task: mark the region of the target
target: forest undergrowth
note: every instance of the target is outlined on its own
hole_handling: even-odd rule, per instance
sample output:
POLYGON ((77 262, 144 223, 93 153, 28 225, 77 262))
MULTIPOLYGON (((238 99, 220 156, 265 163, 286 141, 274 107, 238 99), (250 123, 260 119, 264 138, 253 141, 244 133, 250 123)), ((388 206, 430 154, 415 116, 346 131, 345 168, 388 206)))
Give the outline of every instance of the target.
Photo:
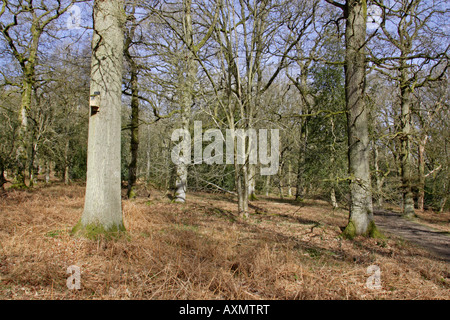
MULTIPOLYGON (((187 204, 174 204, 162 191, 141 189, 140 196, 133 200, 123 199, 123 211, 126 236, 113 240, 100 239, 90 240, 72 236, 70 231, 80 218, 84 203, 84 185, 53 185, 29 190, 12 190, 5 193, 0 200, 0 299, 333 299, 450 299, 450 264, 438 259, 426 251, 397 237, 389 236, 384 239, 371 239, 359 237, 353 240, 344 240, 340 235, 349 214, 345 209, 334 210, 326 201, 306 200, 297 204, 293 199, 261 196, 250 204, 250 218, 243 220, 238 218, 235 200, 232 195, 208 193, 189 193, 187 204), (74 265, 80 269, 80 289, 69 290, 67 268, 74 265), (374 265, 379 268, 381 288, 370 288, 368 268, 374 265)), ((436 215, 436 225, 442 226, 442 220, 450 218, 450 213, 433 214, 427 212, 425 222, 431 226, 436 215)))

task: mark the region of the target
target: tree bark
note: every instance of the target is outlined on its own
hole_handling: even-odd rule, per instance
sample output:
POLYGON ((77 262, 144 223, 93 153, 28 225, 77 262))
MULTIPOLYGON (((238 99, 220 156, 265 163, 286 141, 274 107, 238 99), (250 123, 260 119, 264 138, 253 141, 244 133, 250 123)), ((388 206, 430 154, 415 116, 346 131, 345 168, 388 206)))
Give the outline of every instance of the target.
POLYGON ((382 188, 384 181, 384 177, 380 177, 379 160, 379 154, 378 147, 375 142, 374 144, 373 142, 374 163, 375 175, 376 182, 375 180, 376 187, 377 201, 377 207, 381 209, 383 205, 383 193, 382 188))
POLYGON ((68 185, 70 181, 69 168, 69 140, 66 141, 64 156, 64 182, 67 186, 68 185))
POLYGON ((2 191, 6 190, 4 189, 4 185, 7 181, 7 179, 5 177, 5 170, 4 165, 1 161, 0 164, 0 186, 2 191))
POLYGON ((268 196, 269 196, 270 190, 270 177, 272 176, 268 175, 266 177, 265 191, 265 195, 268 196))
MULTIPOLYGON (((305 191, 304 180, 304 174, 306 162, 306 158, 308 146, 308 120, 306 117, 300 120, 300 148, 298 156, 298 163, 297 176, 296 187, 295 200, 300 201, 304 196, 305 191)), ((299 90, 302 97, 303 104, 300 111, 301 114, 307 114, 314 103, 314 99, 310 96, 307 83, 308 71, 307 65, 301 65, 300 85, 296 85, 299 90)))
POLYGON ((256 193, 255 195, 256 189, 256 165, 252 164, 249 164, 248 167, 249 175, 248 184, 248 191, 249 199, 250 201, 257 200, 256 193))
MULTIPOLYGON (((193 103, 195 79, 196 79, 197 67, 194 57, 193 50, 194 52, 193 33, 193 28, 191 12, 192 2, 191 0, 184 0, 184 21, 183 25, 184 29, 184 40, 186 47, 183 53, 183 57, 184 61, 181 64, 181 70, 179 78, 180 82, 181 121, 181 128, 185 132, 189 132, 191 109, 193 103)), ((183 203, 186 201, 186 197, 188 170, 188 165, 192 159, 182 159, 176 167, 175 191, 174 200, 176 202, 183 203)), ((185 138, 183 138, 182 144, 191 143, 185 138)))
POLYGON ((46 160, 45 163, 45 182, 47 185, 50 181, 50 164, 48 160, 46 160))
MULTIPOLYGON (((22 61, 23 80, 22 89, 21 103, 19 115, 19 122, 20 124, 18 132, 18 146, 16 154, 16 158, 18 163, 18 173, 17 182, 21 184, 25 185, 25 171, 28 160, 29 138, 30 140, 28 129, 28 115, 31 109, 33 88, 35 81, 35 70, 37 62, 37 57, 39 41, 43 29, 39 28, 38 29, 39 21, 34 19, 32 23, 31 30, 32 38, 29 50, 29 57, 25 60, 22 61)), ((29 183, 32 185, 31 178, 29 183)))
POLYGON ((418 172, 419 184, 418 189, 419 187, 418 196, 418 210, 423 211, 424 211, 425 186, 425 162, 424 158, 425 150, 425 145, 427 141, 428 137, 428 135, 427 135, 422 139, 421 139, 419 143, 418 162, 418 172))
POLYGON ((135 188, 137 177, 137 165, 139 145, 139 99, 138 76, 138 68, 131 54, 130 49, 135 34, 136 22, 134 12, 135 8, 133 8, 133 12, 131 14, 131 23, 132 23, 125 39, 124 54, 130 68, 131 104, 130 102, 131 109, 130 132, 130 152, 131 158, 128 167, 128 174, 127 197, 131 199, 136 197, 135 188))
POLYGON ((92 43, 93 50, 92 54, 90 92, 91 96, 91 111, 89 119, 88 148, 87 178, 84 210, 80 221, 72 232, 81 231, 84 236, 96 238, 98 234, 110 234, 125 230, 123 223, 121 204, 121 114, 122 73, 125 13, 123 0, 116 1, 95 1, 93 10, 94 28, 92 43), (97 102, 93 102, 93 96, 97 96, 97 102))
POLYGON ((339 207, 339 205, 336 198, 335 188, 333 187, 332 186, 330 193, 330 197, 331 203, 333 207, 333 209, 338 209, 339 207))
MULTIPOLYGON (((239 215, 243 218, 248 218, 249 215, 248 210, 249 193, 248 192, 248 174, 247 170, 248 168, 246 164, 238 164, 238 155, 237 148, 235 148, 235 166, 236 176, 238 195, 238 209, 239 215)), ((242 145, 240 150, 245 150, 245 139, 237 139, 235 143, 240 142, 242 145)))
POLYGON ((306 160, 307 146, 308 142, 307 121, 303 120, 301 131, 301 135, 300 139, 301 141, 301 145, 298 156, 298 164, 297 173, 296 186, 295 201, 301 201, 304 196, 305 191, 304 180, 305 158, 306 160))
POLYGON ((401 170, 403 205, 403 215, 407 217, 415 217, 414 205, 414 201, 412 189, 412 176, 411 137, 411 93, 410 89, 406 83, 407 81, 406 67, 402 67, 401 72, 400 88, 401 92, 401 133, 400 138, 401 170))
POLYGON ((288 174, 287 172, 288 176, 288 197, 292 197, 291 182, 291 172, 292 168, 291 167, 291 163, 289 159, 288 161, 288 174))
POLYGON ((136 69, 132 67, 131 76, 132 95, 131 102, 131 129, 130 149, 131 159, 129 165, 129 173, 127 190, 127 194, 128 198, 136 198, 135 189, 134 191, 137 179, 137 165, 139 145, 139 105, 138 94, 137 73, 136 69))
POLYGON ((366 35, 366 21, 367 5, 365 0, 348 0, 345 7, 346 21, 345 39, 346 43, 345 70, 345 89, 348 138, 348 151, 350 186, 350 205, 349 222, 344 231, 344 237, 351 238, 361 235, 375 236, 374 231, 376 230, 373 218, 369 157, 368 114, 364 101, 365 85, 365 56, 364 47, 366 35))
POLYGON ((18 141, 18 147, 16 152, 17 170, 17 175, 16 179, 18 183, 25 185, 25 181, 26 177, 25 172, 26 166, 28 159, 28 145, 29 147, 28 138, 28 114, 31 107, 32 97, 32 87, 33 85, 30 74, 25 74, 22 87, 22 95, 19 116, 18 141))

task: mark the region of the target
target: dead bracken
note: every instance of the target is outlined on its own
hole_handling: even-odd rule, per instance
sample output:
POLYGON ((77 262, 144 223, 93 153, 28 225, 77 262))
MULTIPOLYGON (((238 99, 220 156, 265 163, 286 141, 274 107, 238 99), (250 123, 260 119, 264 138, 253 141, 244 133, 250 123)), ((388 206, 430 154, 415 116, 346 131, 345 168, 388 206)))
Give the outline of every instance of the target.
POLYGON ((375 239, 358 237, 350 241, 340 237, 342 227, 346 225, 348 215, 345 210, 333 210, 326 202, 306 200, 300 205, 292 201, 276 202, 274 198, 258 196, 248 219, 239 219, 233 195, 192 193, 185 204, 173 203, 156 189, 150 198, 137 198, 133 200, 123 200, 123 213, 127 236, 109 240, 105 239, 90 240, 72 236, 69 231, 77 222, 83 209, 84 185, 66 186, 55 184, 49 187, 28 191, 9 191, 2 201, 0 212, 0 299, 450 299, 450 266, 427 252, 398 238, 375 239), (66 269, 72 265, 79 266, 81 273, 81 286, 79 290, 69 290, 66 284, 68 276, 66 269), (380 266, 381 289, 371 289, 366 286, 368 275, 365 270, 372 265, 380 266))

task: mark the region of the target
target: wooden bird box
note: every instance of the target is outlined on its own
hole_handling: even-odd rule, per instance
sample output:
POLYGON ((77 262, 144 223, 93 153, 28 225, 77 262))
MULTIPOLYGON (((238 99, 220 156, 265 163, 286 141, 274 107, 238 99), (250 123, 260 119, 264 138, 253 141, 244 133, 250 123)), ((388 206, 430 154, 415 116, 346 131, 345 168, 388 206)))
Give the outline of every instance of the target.
POLYGON ((90 97, 90 102, 91 116, 94 115, 99 112, 100 104, 100 93, 101 92, 97 91, 92 95, 90 97))

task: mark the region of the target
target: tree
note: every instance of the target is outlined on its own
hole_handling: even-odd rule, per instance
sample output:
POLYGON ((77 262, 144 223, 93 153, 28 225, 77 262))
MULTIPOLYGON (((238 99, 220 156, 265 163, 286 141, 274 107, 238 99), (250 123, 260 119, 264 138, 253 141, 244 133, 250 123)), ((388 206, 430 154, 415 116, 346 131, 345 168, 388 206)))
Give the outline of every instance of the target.
POLYGON ((135 15, 136 8, 136 4, 133 4, 128 19, 130 21, 130 25, 126 33, 124 47, 124 55, 129 68, 130 77, 129 84, 131 91, 131 101, 130 106, 131 106, 130 135, 130 152, 131 158, 128 167, 128 177, 127 194, 128 198, 135 198, 136 194, 134 189, 137 178, 137 167, 139 144, 139 97, 138 74, 138 66, 131 52, 135 35, 137 24, 138 26, 135 15))
POLYGON ((160 55, 168 59, 163 64, 171 66, 175 74, 175 80, 171 74, 170 76, 175 84, 174 97, 169 99, 178 104, 179 110, 175 111, 180 115, 181 134, 180 151, 175 162, 174 175, 174 202, 184 203, 186 200, 186 195, 188 179, 188 166, 191 162, 190 151, 186 155, 182 152, 189 149, 190 142, 189 137, 189 130, 191 122, 191 111, 195 101, 195 87, 197 79, 199 52, 211 36, 215 26, 219 12, 220 4, 219 0, 212 1, 215 7, 213 16, 211 20, 207 22, 206 28, 201 28, 203 32, 199 32, 194 23, 195 19, 199 19, 192 11, 193 5, 192 0, 184 0, 180 3, 162 4, 158 8, 150 7, 147 9, 152 13, 160 20, 159 23, 166 27, 172 39, 165 39, 159 35, 157 37, 163 42, 155 45, 159 50, 160 55), (177 48, 175 50, 171 49, 173 45, 177 48))
POLYGON ((94 2, 93 13, 94 25, 93 30, 90 93, 91 97, 90 104, 87 175, 86 190, 84 210, 80 222, 73 228, 73 233, 80 233, 88 237, 95 237, 99 234, 109 234, 125 230, 122 217, 121 200, 121 113, 122 73, 124 38, 124 28, 125 20, 124 1, 106 1, 98 0, 94 2))
POLYGON ((369 157, 368 114, 364 99, 365 99, 366 57, 365 53, 367 12, 367 4, 365 0, 348 0, 343 4, 330 0, 325 0, 343 10, 346 24, 345 31, 345 92, 347 119, 349 176, 350 184, 350 206, 349 221, 343 233, 345 237, 352 238, 358 235, 376 236, 377 230, 373 218, 373 214, 369 157))
MULTIPOLYGON (((183 54, 184 58, 180 64, 179 73, 179 92, 181 124, 181 129, 185 132, 189 132, 189 128, 191 112, 194 99, 194 87, 196 79, 197 69, 197 64, 194 58, 194 40, 192 16, 191 12, 192 4, 192 0, 183 0, 183 16, 182 20, 183 30, 181 37, 184 44, 183 49, 183 54)), ((188 168, 191 159, 183 154, 176 165, 175 174, 176 173, 174 202, 184 203, 186 199, 188 168)), ((183 144, 182 150, 186 150, 190 141, 185 134, 181 143, 183 144)))

